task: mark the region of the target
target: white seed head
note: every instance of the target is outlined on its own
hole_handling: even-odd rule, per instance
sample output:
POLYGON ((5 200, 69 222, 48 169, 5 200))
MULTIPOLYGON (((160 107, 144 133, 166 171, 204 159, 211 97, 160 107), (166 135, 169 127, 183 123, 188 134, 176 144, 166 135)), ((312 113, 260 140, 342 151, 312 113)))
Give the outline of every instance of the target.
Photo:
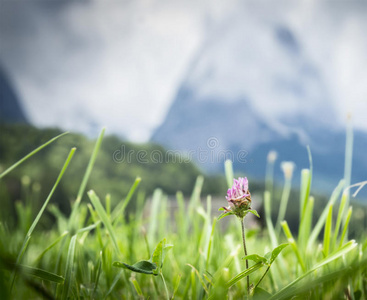
POLYGON ((352 112, 348 112, 346 117, 347 119, 347 121, 351 121, 352 119, 352 112))
POLYGON ((272 150, 272 151, 269 152, 267 158, 268 162, 273 163, 274 163, 277 158, 277 152, 272 150))
POLYGON ((281 163, 281 168, 284 174, 284 177, 287 179, 291 179, 293 175, 294 167, 295 169, 295 164, 291 161, 285 161, 281 163))

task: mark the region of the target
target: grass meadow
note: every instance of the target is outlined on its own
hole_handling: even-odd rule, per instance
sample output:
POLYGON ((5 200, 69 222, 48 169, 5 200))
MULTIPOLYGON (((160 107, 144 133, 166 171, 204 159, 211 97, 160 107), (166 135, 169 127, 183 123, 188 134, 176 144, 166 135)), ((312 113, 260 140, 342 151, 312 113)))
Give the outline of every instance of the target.
MULTIPOLYGON (((271 204, 274 200, 270 164, 268 169, 266 190, 262 198, 264 210, 259 216, 265 223, 266 227, 246 226, 258 218, 250 213, 244 219, 252 218, 250 222, 245 222, 244 230, 248 256, 244 254, 241 223, 237 217, 232 215, 220 220, 222 212, 212 213, 213 208, 217 211, 221 207, 213 207, 211 196, 202 194, 203 177, 198 177, 192 189, 191 197, 187 199, 178 191, 174 200, 170 199, 158 188, 148 197, 136 192, 143 178, 136 178, 127 194, 117 202, 108 195, 98 195, 93 189, 87 190, 87 184, 103 140, 104 129, 96 142, 84 175, 80 180, 80 188, 70 206, 71 215, 64 215, 52 201, 54 192, 67 174, 77 149, 71 148, 63 166, 40 210, 35 211, 29 195, 16 204, 17 219, 16 226, 9 226, 4 220, 0 221, 0 299, 344 299, 367 299, 367 235, 363 233, 351 240, 348 228, 353 217, 352 190, 347 188, 350 184, 351 146, 347 141, 346 152, 346 175, 335 188, 327 203, 322 209, 317 220, 313 219, 315 203, 319 200, 312 194, 312 159, 310 150, 310 168, 301 170, 301 185, 298 199, 289 199, 290 181, 286 181, 276 214, 279 218, 275 221, 271 218, 274 208, 271 204), (298 228, 296 232, 290 230, 285 215, 289 203, 299 201, 298 228), (53 225, 45 227, 40 222, 46 213, 53 215, 53 225), (131 201, 135 201, 134 209, 126 210, 131 201), (176 210, 171 210, 170 201, 175 201, 176 210)), ((61 135, 42 145, 0 174, 0 180, 15 168, 22 168, 22 163, 63 135, 61 135)), ((232 163, 228 160, 225 165, 227 182, 229 188, 233 181, 232 163)), ((224 189, 222 206, 227 206, 224 189)), ((252 178, 248 177, 250 190, 252 178)), ((258 201, 253 195, 252 202, 258 201)))

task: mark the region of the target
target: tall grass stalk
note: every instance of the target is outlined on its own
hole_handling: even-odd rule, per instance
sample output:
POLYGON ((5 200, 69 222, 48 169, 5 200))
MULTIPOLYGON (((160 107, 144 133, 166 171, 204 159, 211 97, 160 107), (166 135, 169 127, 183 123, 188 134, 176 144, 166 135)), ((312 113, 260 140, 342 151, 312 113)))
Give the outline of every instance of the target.
POLYGON ((268 153, 267 160, 266 170, 265 179, 265 190, 269 192, 271 198, 271 196, 273 192, 273 186, 274 168, 275 162, 277 158, 277 152, 273 150, 268 153))
POLYGON ((298 262, 301 267, 303 272, 307 271, 306 270, 306 266, 300 251, 296 242, 289 228, 287 221, 283 221, 281 224, 282 227, 285 235, 287 237, 288 241, 292 248, 297 258, 298 262))
POLYGON ((90 176, 100 148, 101 146, 105 131, 105 128, 103 128, 97 140, 95 145, 90 159, 85 173, 82 180, 77 196, 77 197, 72 207, 71 215, 69 219, 69 230, 75 230, 76 224, 78 219, 77 216, 79 206, 83 196, 90 176))
POLYGON ((307 252, 311 252, 312 251, 312 247, 314 247, 314 244, 324 225, 331 205, 335 205, 334 204, 337 200, 343 188, 344 184, 344 180, 341 180, 338 185, 333 191, 328 203, 322 212, 317 222, 312 231, 308 240, 307 247, 307 252))
POLYGON ((264 206, 266 223, 272 246, 272 247, 276 247, 278 243, 275 231, 271 218, 271 194, 269 191, 265 191, 264 196, 264 206))
MULTIPOLYGON (((21 248, 19 252, 16 260, 16 264, 20 263, 25 252, 27 248, 29 242, 31 238, 33 232, 39 221, 49 202, 56 189, 64 174, 76 150, 76 148, 72 148, 70 151, 68 156, 62 168, 54 185, 44 203, 33 222, 28 231, 24 240, 21 248)), ((16 271, 14 271, 12 275, 11 286, 10 290, 12 290, 14 283, 16 275, 16 271)))
MULTIPOLYGON (((275 228, 276 235, 278 238, 281 230, 281 226, 280 224, 284 219, 286 214, 286 210, 288 205, 289 196, 290 196, 292 177, 292 171, 290 170, 284 170, 284 178, 285 180, 282 194, 281 199, 278 215, 275 228)), ((292 168, 294 166, 290 165, 288 167, 288 168, 292 168)), ((287 168, 286 164, 284 168, 287 168)), ((291 164, 291 163, 288 162, 288 164, 291 164)))
MULTIPOLYGON (((348 188, 351 184, 352 165, 353 149, 353 139, 354 141, 353 133, 352 118, 351 114, 348 114, 347 117, 346 137, 345 152, 344 173, 344 181, 345 185, 344 188, 346 191, 346 202, 345 207, 349 207, 350 192, 348 188)), ((347 215, 347 211, 345 211, 344 214, 343 220, 345 223, 347 215)))
POLYGON ((231 160, 226 160, 225 163, 225 172, 227 183, 228 188, 232 187, 234 175, 233 174, 233 164, 231 160))

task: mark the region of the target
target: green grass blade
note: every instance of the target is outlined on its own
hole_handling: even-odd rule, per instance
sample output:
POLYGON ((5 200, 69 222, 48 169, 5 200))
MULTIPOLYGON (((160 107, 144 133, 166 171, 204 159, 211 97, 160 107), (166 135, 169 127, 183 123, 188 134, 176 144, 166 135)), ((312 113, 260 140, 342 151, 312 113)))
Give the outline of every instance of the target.
POLYGON ((278 216, 275 228, 276 234, 279 238, 280 230, 281 232, 281 227, 280 223, 284 220, 286 213, 286 211, 290 194, 291 188, 291 178, 287 178, 286 176, 281 199, 280 206, 278 214, 278 216))
MULTIPOLYGON (((204 209, 202 206, 198 207, 197 212, 202 218, 203 216, 204 223, 202 226, 202 231, 199 238, 199 242, 198 244, 203 251, 203 256, 204 258, 208 254, 208 250, 212 231, 211 218, 211 197, 209 194, 207 197, 207 209, 206 213, 204 209)), ((204 261, 201 262, 199 269, 201 274, 201 272, 205 262, 208 262, 206 258, 204 263, 204 261)))
MULTIPOLYGON (((353 148, 353 129, 350 115, 348 115, 346 131, 346 137, 345 152, 344 173, 344 180, 345 184, 344 188, 346 188, 350 186, 351 182, 352 166, 353 148)), ((347 195, 346 202, 346 207, 349 207, 349 199, 350 191, 348 188, 346 191, 347 195)), ((344 219, 344 221, 347 216, 347 212, 345 212, 344 219)))
POLYGON ((145 201, 145 192, 143 191, 139 191, 137 195, 136 201, 135 218, 138 223, 142 223, 143 222, 142 218, 143 218, 144 207, 145 201))
POLYGON ((97 265, 96 274, 94 281, 94 283, 93 296, 94 296, 97 290, 102 269, 102 251, 100 251, 99 258, 97 265))
POLYGON ((233 173, 233 164, 231 160, 227 159, 225 162, 225 172, 227 183, 228 188, 232 188, 231 187, 233 183, 234 174, 233 173))
MULTIPOLYGON (((90 213, 92 219, 95 224, 99 221, 98 219, 98 215, 95 210, 94 210, 92 205, 89 203, 88 202, 87 206, 90 213)), ((96 229, 96 234, 97 240, 101 249, 104 247, 103 244, 102 236, 100 228, 100 226, 97 226, 96 229)))
POLYGON ((270 204, 271 199, 271 195, 269 191, 265 191, 264 196, 264 203, 265 217, 269 235, 271 240, 272 246, 272 247, 276 247, 278 243, 275 231, 271 218, 271 202, 270 204))
POLYGON ((195 273, 206 294, 210 294, 209 293, 208 289, 203 279, 200 275, 198 270, 193 266, 190 264, 186 264, 189 266, 190 266, 195 273))
POLYGON ((363 187, 367 185, 367 181, 364 181, 357 183, 346 187, 347 190, 348 188, 348 190, 355 187, 358 187, 355 192, 354 192, 352 196, 355 197, 357 196, 360 191, 361 191, 363 187))
POLYGON ((346 219, 343 230, 340 241, 339 247, 340 249, 343 244, 344 240, 346 237, 348 229, 349 222, 352 214, 352 208, 351 206, 348 210, 347 214, 346 219))
MULTIPOLYGON (((321 285, 328 282, 335 280, 346 280, 342 277, 347 277, 352 275, 359 271, 364 264, 365 266, 367 262, 366 260, 359 265, 354 265, 347 267, 339 269, 336 271, 331 272, 316 278, 308 281, 299 286, 295 286, 286 290, 282 295, 278 295, 277 300, 285 299, 289 299, 298 295, 309 293, 321 285)), ((359 299, 364 299, 363 297, 359 299)))
POLYGON ((50 245, 38 256, 34 262, 34 263, 39 262, 46 253, 56 245, 68 234, 70 233, 67 231, 65 231, 65 232, 60 235, 62 236, 60 236, 50 245))
POLYGON ((306 207, 307 205, 308 196, 308 192, 310 177, 310 170, 308 169, 302 169, 301 174, 301 178, 300 197, 300 219, 302 220, 303 215, 306 207))
POLYGON ((303 169, 301 172, 300 203, 300 222, 298 238, 298 243, 303 249, 304 243, 308 240, 302 236, 303 233, 307 232, 306 226, 307 220, 306 213, 308 206, 308 204, 310 193, 312 178, 312 159, 309 151, 310 165, 310 169, 303 169))
POLYGON ((212 228, 211 229, 209 241, 207 249, 206 260, 206 269, 210 268, 209 267, 209 264, 211 255, 211 251, 214 237, 214 233, 216 225, 217 219, 218 218, 213 218, 212 228))
POLYGON ((176 222, 179 235, 183 238, 181 239, 186 239, 187 237, 187 230, 186 225, 188 224, 186 221, 186 210, 184 197, 182 193, 180 191, 176 193, 176 195, 178 210, 176 214, 176 222))
POLYGON ((307 251, 310 252, 313 246, 323 227, 327 217, 330 205, 333 205, 339 196, 343 188, 344 184, 344 180, 341 180, 338 185, 334 190, 331 196, 327 206, 324 209, 322 213, 312 231, 309 238, 307 246, 307 251))
POLYGON ((302 238, 303 241, 300 245, 303 249, 306 243, 306 242, 309 238, 312 225, 312 221, 314 204, 314 197, 310 196, 307 202, 308 202, 307 207, 306 207, 302 222, 302 226, 300 226, 299 233, 299 234, 302 238))
POLYGON ((17 265, 16 268, 23 274, 34 276, 43 280, 44 280, 57 283, 61 283, 65 282, 63 277, 51 272, 41 269, 23 265, 17 265))
POLYGON ((98 221, 93 224, 86 227, 82 228, 77 231, 77 234, 82 233, 88 232, 96 228, 101 222, 102 221, 98 221))
POLYGON ((15 163, 7 169, 0 174, 0 179, 6 175, 22 163, 35 154, 47 146, 61 137, 69 133, 67 132, 65 132, 53 138, 37 148, 31 152, 15 163))
POLYGON ((204 181, 204 177, 201 175, 199 175, 196 180, 194 188, 189 202, 188 209, 188 217, 185 218, 186 223, 185 225, 185 229, 189 229, 190 227, 192 228, 193 238, 195 241, 195 245, 192 246, 194 247, 200 247, 201 229, 200 219, 195 217, 195 215, 197 212, 199 207, 202 207, 201 200, 200 195, 201 197, 201 192, 204 181))
POLYGON ((150 220, 148 235, 148 239, 149 243, 153 243, 157 232, 158 224, 158 215, 160 207, 160 203, 163 196, 162 191, 161 189, 156 189, 153 194, 151 205, 150 220))
POLYGON ((171 300, 174 300, 179 287, 181 281, 182 275, 179 274, 176 279, 174 287, 173 294, 171 298, 171 300))
POLYGON ((109 233, 111 238, 117 254, 120 254, 120 252, 114 230, 109 218, 108 217, 106 212, 101 203, 99 198, 92 189, 88 193, 88 195, 97 213, 101 219, 104 225, 107 229, 109 233))
POLYGON ((227 255, 225 259, 222 263, 217 269, 213 277, 215 282, 217 280, 221 277, 222 274, 221 273, 222 270, 229 267, 238 256, 240 251, 241 247, 240 245, 237 245, 237 247, 233 247, 233 248, 232 252, 228 255, 227 255))
POLYGON ((45 209, 57 187, 67 168, 75 152, 76 148, 72 148, 69 153, 69 154, 59 175, 53 187, 43 205, 32 224, 28 231, 27 236, 29 236, 30 237, 39 221, 45 209))
POLYGON ((315 265, 313 267, 309 272, 311 272, 333 261, 352 250, 358 245, 354 240, 351 240, 339 249, 340 250, 335 251, 332 253, 327 257, 315 265))
POLYGON ((169 226, 169 218, 167 206, 168 206, 168 199, 166 195, 164 195, 161 199, 160 203, 160 207, 158 217, 158 228, 157 232, 159 237, 172 233, 170 232, 171 226, 169 226))
POLYGON ((330 242, 331 238, 332 220, 333 205, 330 205, 328 215, 326 221, 324 232, 323 250, 325 257, 327 257, 329 253, 330 242))
POLYGON ((106 212, 109 218, 111 217, 111 194, 107 193, 109 194, 106 194, 105 200, 106 206, 106 212))
POLYGON ((193 191, 190 199, 189 208, 190 213, 191 213, 196 210, 200 203, 200 196, 202 188, 204 181, 204 177, 200 175, 200 176, 197 177, 193 191))
POLYGON ((195 277, 195 271, 193 268, 191 271, 191 299, 198 299, 197 294, 197 287, 195 277))
POLYGON ((135 290, 140 298, 143 298, 143 294, 139 284, 135 277, 131 277, 130 280, 132 283, 135 289, 135 290))
POLYGON ((91 173, 99 151, 103 138, 105 132, 105 128, 103 128, 97 140, 90 159, 85 173, 83 177, 82 182, 79 189, 76 200, 72 208, 72 210, 71 215, 69 219, 71 223, 69 223, 69 228, 75 224, 76 217, 78 209, 79 206, 84 193, 91 173))
POLYGON ((139 185, 141 181, 141 177, 137 177, 134 182, 134 183, 130 189, 127 196, 126 196, 125 200, 120 202, 115 208, 112 213, 112 217, 111 219, 114 224, 116 224, 116 222, 119 216, 122 216, 124 212, 126 207, 130 201, 135 191, 139 185))
POLYGON ((281 224, 281 225, 286 236, 288 240, 288 241, 292 248, 303 271, 304 272, 306 271, 306 267, 300 252, 297 244, 290 230, 287 222, 285 221, 284 220, 281 224))
POLYGON ((283 288, 278 292, 271 297, 270 299, 283 299, 284 295, 288 293, 291 288, 304 278, 311 274, 316 270, 321 267, 329 263, 346 254, 357 246, 357 244, 352 240, 343 246, 342 248, 335 252, 331 254, 327 257, 314 266, 308 271, 303 274, 283 288))
MULTIPOLYGON (((40 219, 45 209, 58 185, 66 170, 75 152, 76 148, 72 148, 70 151, 68 156, 64 164, 54 185, 44 203, 32 224, 29 229, 23 242, 22 247, 17 257, 16 264, 20 264, 20 263, 25 252, 29 242, 32 234, 40 219)), ((13 286, 16 274, 17 273, 13 273, 11 283, 12 281, 11 287, 11 291, 13 286)))
POLYGON ((343 218, 345 206, 346 208, 347 193, 343 192, 342 198, 340 203, 339 208, 337 219, 333 236, 332 241, 332 249, 335 250, 337 240, 339 233, 341 223, 343 218))
POLYGON ((309 145, 307 145, 307 149, 309 162, 310 168, 311 177, 310 180, 311 180, 310 187, 312 182, 313 168, 313 163, 311 150, 309 145))
POLYGON ((75 234, 71 239, 69 246, 67 257, 65 273, 65 279, 62 294, 61 299, 64 300, 68 299, 73 277, 73 268, 75 256, 76 240, 77 236, 75 234))
MULTIPOLYGON (((63 237, 57 251, 56 260, 54 269, 54 273, 58 273, 62 271, 61 270, 60 266, 63 259, 64 249, 66 248, 68 239, 68 235, 67 235, 63 237)), ((58 300, 61 296, 62 291, 60 288, 57 292, 56 297, 58 300)))
POLYGON ((123 273, 123 270, 121 270, 115 277, 111 285, 104 298, 105 299, 109 298, 108 297, 112 292, 118 282, 120 278, 123 273))

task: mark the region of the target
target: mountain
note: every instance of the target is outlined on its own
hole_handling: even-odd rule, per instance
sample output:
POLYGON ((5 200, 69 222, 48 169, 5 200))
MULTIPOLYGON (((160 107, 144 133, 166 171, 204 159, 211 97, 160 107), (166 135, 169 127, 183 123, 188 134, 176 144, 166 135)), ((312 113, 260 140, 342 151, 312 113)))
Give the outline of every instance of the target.
MULTIPOLYGON (((198 162, 201 167, 211 172, 222 171, 224 157, 232 159, 237 170, 258 177, 264 177, 266 157, 270 150, 276 150, 279 154, 279 160, 293 160, 299 169, 309 166, 306 145, 310 145, 313 156, 315 175, 315 183, 319 189, 331 190, 344 175, 345 127, 336 110, 332 94, 326 81, 323 69, 308 55, 307 44, 295 32, 290 25, 282 24, 278 19, 270 21, 268 17, 260 18, 248 14, 242 18, 235 16, 214 30, 195 58, 175 97, 172 105, 163 123, 157 128, 152 137, 152 141, 162 144, 172 150, 184 152, 198 162), (250 28, 246 25, 250 22, 257 25, 250 28)), ((367 134, 362 131, 355 131, 355 138, 353 174, 352 182, 366 180, 367 156, 364 152, 367 147, 367 134)), ((277 164, 276 169, 280 172, 277 164)))
MULTIPOLYGON (((266 158, 269 151, 276 150, 279 158, 276 167, 278 176, 280 172, 279 163, 286 160, 295 161, 299 173, 300 169, 307 168, 309 164, 306 147, 309 143, 312 152, 316 186, 320 189, 329 190, 333 188, 344 175, 345 131, 332 131, 327 127, 320 126, 312 131, 308 130, 300 133, 296 130, 289 134, 285 134, 272 127, 255 112, 251 108, 247 100, 239 100, 233 103, 220 102, 215 100, 201 102, 195 99, 193 93, 182 88, 162 125, 152 137, 152 141, 160 143, 172 150, 182 151, 192 158, 204 169, 210 172, 221 172, 223 168, 223 162, 226 157, 234 161, 235 169, 258 178, 264 178, 266 158), (303 136, 307 134, 307 139, 303 136)), ((354 131, 354 158, 352 182, 366 181, 367 157, 363 149, 367 149, 367 134, 360 131, 354 131)), ((289 126, 290 131, 295 128, 302 128, 304 120, 289 126)))
POLYGON ((28 123, 27 119, 14 89, 11 83, 4 70, 0 67, 0 121, 5 122, 11 122, 28 123))

